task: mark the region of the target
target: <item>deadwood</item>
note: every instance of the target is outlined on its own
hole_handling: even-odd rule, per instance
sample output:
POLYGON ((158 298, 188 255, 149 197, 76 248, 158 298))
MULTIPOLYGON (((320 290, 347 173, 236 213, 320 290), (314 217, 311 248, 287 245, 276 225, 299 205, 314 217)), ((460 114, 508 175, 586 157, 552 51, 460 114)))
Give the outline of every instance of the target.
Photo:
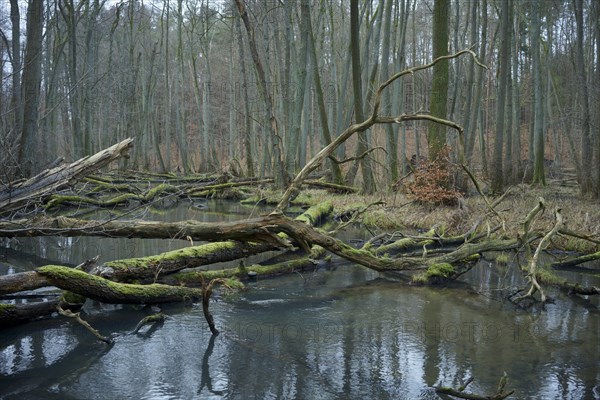
POLYGON ((81 159, 70 164, 57 167, 43 171, 39 174, 25 181, 10 184, 0 192, 0 215, 23 208, 32 202, 38 202, 59 190, 72 185, 115 160, 123 156, 126 156, 133 143, 133 139, 127 139, 95 154, 81 159))

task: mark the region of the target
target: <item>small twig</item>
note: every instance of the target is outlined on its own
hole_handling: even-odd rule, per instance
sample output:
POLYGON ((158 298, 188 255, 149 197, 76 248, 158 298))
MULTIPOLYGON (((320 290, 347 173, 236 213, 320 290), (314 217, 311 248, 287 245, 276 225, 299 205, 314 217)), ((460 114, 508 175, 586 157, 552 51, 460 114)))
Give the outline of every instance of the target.
POLYGON ((161 312, 147 316, 141 320, 140 321, 136 326, 132 333, 133 334, 137 334, 140 329, 144 326, 148 324, 157 323, 163 323, 166 318, 166 316, 161 312))
POLYGON ((532 298, 536 291, 540 291, 541 302, 546 303, 546 296, 542 288, 537 279, 537 270, 539 261, 539 257, 542 251, 546 248, 547 244, 551 239, 559 230, 563 222, 562 216, 560 207, 555 212, 556 223, 552 229, 542 239, 538 245, 534 254, 529 263, 529 267, 528 278, 531 284, 529 291, 524 295, 518 297, 513 301, 518 302, 527 298, 532 298))
POLYGON ((102 341, 108 344, 112 344, 112 340, 110 338, 103 336, 95 329, 91 325, 85 321, 80 317, 80 313, 74 313, 69 310, 65 310, 58 304, 57 309, 59 314, 66 317, 73 318, 90 332, 97 338, 102 341))
POLYGON ((383 147, 379 146, 367 150, 360 155, 358 156, 347 158, 342 160, 338 160, 332 155, 329 156, 329 159, 333 160, 335 163, 339 164, 343 164, 348 162, 360 160, 362 159, 372 152, 376 150, 382 150, 387 153, 387 152, 383 147))
MULTIPOLYGON (((495 209, 495 206, 500 203, 498 201, 492 204, 487 197, 483 192, 477 180, 470 170, 468 169, 466 165, 462 164, 460 165, 462 168, 469 177, 474 185, 477 191, 483 199, 490 212, 495 215, 504 223, 503 219, 500 215, 495 209)), ((508 191, 500 197, 500 202, 504 197, 508 191)))

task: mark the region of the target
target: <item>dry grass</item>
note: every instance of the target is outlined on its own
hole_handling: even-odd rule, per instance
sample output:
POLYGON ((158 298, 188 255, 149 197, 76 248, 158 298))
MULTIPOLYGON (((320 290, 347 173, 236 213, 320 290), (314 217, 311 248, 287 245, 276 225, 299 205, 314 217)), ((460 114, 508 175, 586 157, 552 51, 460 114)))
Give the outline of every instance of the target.
MULTIPOLYGON (((438 205, 434 206, 419 204, 403 193, 383 193, 379 195, 335 195, 319 190, 303 190, 304 199, 308 199, 311 204, 327 201, 334 202, 334 213, 338 214, 359 209, 371 203, 382 200, 387 204, 369 208, 361 217, 361 222, 379 231, 412 230, 427 230, 434 226, 447 235, 461 234, 467 231, 486 214, 488 208, 482 197, 477 195, 462 199, 459 206, 438 205)), ((600 236, 600 205, 590 200, 583 199, 574 188, 552 185, 544 187, 532 187, 528 185, 519 185, 514 187, 496 209, 502 220, 496 216, 488 216, 479 229, 483 231, 505 223, 496 234, 505 237, 515 237, 522 229, 522 223, 526 215, 537 203, 540 196, 546 200, 546 211, 536 219, 533 229, 537 231, 546 232, 551 229, 554 223, 553 209, 561 208, 566 229, 592 236, 600 236)), ((576 239, 559 236, 554 241, 555 246, 563 249, 580 251, 589 250, 594 247, 590 243, 576 239)), ((490 198, 490 203, 496 199, 490 198)))

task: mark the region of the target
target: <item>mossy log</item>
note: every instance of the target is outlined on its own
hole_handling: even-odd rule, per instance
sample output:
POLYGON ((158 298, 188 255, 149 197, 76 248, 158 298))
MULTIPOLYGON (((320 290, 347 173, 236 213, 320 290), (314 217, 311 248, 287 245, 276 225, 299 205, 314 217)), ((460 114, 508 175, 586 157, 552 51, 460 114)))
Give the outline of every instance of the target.
POLYGON ((304 257, 302 258, 269 265, 257 265, 243 266, 232 268, 216 270, 200 271, 182 271, 171 275, 165 276, 160 280, 161 283, 191 286, 196 286, 203 280, 236 278, 243 282, 259 278, 267 278, 289 274, 315 268, 317 261, 311 257, 304 257))
POLYGON ((136 280, 156 279, 157 277, 174 273, 186 268, 192 268, 225 261, 230 261, 271 250, 278 249, 269 243, 246 243, 234 241, 218 242, 184 248, 167 252, 153 256, 118 260, 107 262, 96 268, 96 273, 102 277, 116 281, 125 282, 136 280))
POLYGON ((126 206, 132 201, 137 201, 144 204, 149 203, 161 196, 176 193, 180 193, 181 189, 176 186, 162 183, 150 189, 143 194, 127 193, 120 194, 116 196, 104 199, 86 196, 76 195, 52 195, 45 207, 47 209, 65 205, 79 205, 86 204, 98 207, 109 207, 126 206))
POLYGON ((430 245, 434 243, 434 239, 433 239, 436 235, 436 230, 432 228, 418 238, 404 237, 391 243, 380 246, 373 250, 375 254, 380 255, 397 253, 401 251, 406 251, 412 249, 418 248, 422 248, 430 245))
POLYGON ((413 284, 434 284, 446 281, 447 280, 452 280, 456 278, 458 274, 457 270, 452 264, 446 263, 438 263, 430 265, 423 271, 413 275, 411 279, 413 284))
POLYGON ((220 191, 233 188, 254 185, 273 183, 273 179, 263 179, 259 180, 251 179, 249 180, 223 183, 219 184, 208 184, 200 186, 196 185, 192 188, 186 190, 185 194, 192 197, 203 197, 210 193, 214 193, 220 191))
POLYGON ((322 202, 307 209, 304 213, 294 219, 297 221, 299 221, 312 226, 317 226, 323 222, 333 211, 333 204, 330 202, 322 202))
POLYGON ((557 275, 549 269, 545 268, 538 268, 536 272, 536 278, 540 283, 552 286, 557 287, 566 291, 571 294, 588 295, 600 295, 600 287, 593 286, 587 287, 579 285, 580 284, 570 282, 563 278, 557 275))
POLYGON ((175 222, 147 221, 136 220, 126 221, 98 221, 61 217, 50 218, 41 216, 32 220, 26 219, 0 221, 0 237, 66 236, 87 236, 110 237, 171 239, 179 239, 186 240, 188 237, 195 241, 247 240, 257 242, 266 242, 275 243, 272 235, 264 228, 273 224, 277 219, 270 216, 251 218, 240 221, 213 223, 191 220, 175 222))
POLYGON ((325 189, 334 193, 338 193, 342 194, 349 193, 358 193, 359 189, 355 187, 344 185, 328 182, 317 180, 305 180, 303 183, 304 185, 316 187, 321 189, 325 189))
POLYGON ((586 262, 593 261, 600 259, 600 252, 594 252, 596 253, 582 255, 571 259, 554 262, 549 265, 555 269, 566 268, 573 267, 586 262))
POLYGON ((489 240, 479 243, 469 243, 461 246, 453 252, 430 258, 412 257, 393 258, 386 256, 379 257, 367 250, 362 249, 358 250, 343 242, 320 232, 303 223, 289 219, 280 214, 272 214, 273 217, 277 216, 276 227, 298 241, 303 241, 310 244, 316 244, 341 257, 380 272, 424 269, 433 264, 447 263, 452 264, 467 260, 474 255, 489 251, 498 251, 512 249, 522 246, 520 239, 502 240, 489 240))
POLYGON ((127 139, 91 156, 86 157, 67 165, 60 166, 46 170, 35 176, 25 181, 10 185, 5 189, 0 192, 0 214, 4 214, 24 207, 33 202, 37 202, 62 189, 72 185, 76 182, 84 178, 122 156, 125 156, 132 146, 133 139, 127 139))
POLYGON ((51 265, 38 268, 36 272, 46 278, 50 284, 57 287, 91 299, 106 303, 119 304, 151 304, 187 301, 202 298, 202 292, 196 289, 158 284, 143 285, 118 283, 110 281, 101 277, 92 275, 80 270, 69 268, 62 266, 51 265))
POLYGON ((51 314, 56 311, 56 307, 61 303, 58 297, 54 299, 49 299, 43 302, 15 304, 6 304, 0 303, 0 328, 12 326, 33 320, 51 314))
MULTIPOLYGON (((155 279, 160 276, 171 274, 187 268, 192 268, 220 262, 230 261, 273 250, 277 250, 288 246, 284 236, 271 235, 277 240, 257 243, 233 241, 217 242, 175 250, 153 256, 120 260, 108 262, 101 266, 96 268, 96 274, 115 281, 124 282, 135 280, 155 279)), ((333 211, 333 205, 329 202, 325 202, 310 208, 295 219, 307 225, 317 225, 333 211)))
POLYGON ((17 292, 37 289, 38 288, 47 286, 51 286, 51 283, 43 276, 33 271, 0 276, 0 296, 17 292))

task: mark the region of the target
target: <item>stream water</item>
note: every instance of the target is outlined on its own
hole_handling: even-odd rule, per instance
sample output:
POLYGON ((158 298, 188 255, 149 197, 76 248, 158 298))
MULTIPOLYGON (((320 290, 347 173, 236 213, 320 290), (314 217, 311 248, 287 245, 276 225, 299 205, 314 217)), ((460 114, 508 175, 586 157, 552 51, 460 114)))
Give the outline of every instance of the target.
MULTIPOLYGON (((172 304, 162 307, 168 317, 164 324, 130 334, 139 320, 152 312, 142 307, 86 302, 83 317, 103 334, 113 333, 116 342, 110 346, 98 341, 73 321, 55 317, 0 331, 0 399, 272 399, 439 399, 432 385, 458 386, 471 375, 475 378, 468 390, 482 394, 493 394, 504 371, 509 377, 507 388, 515 389, 517 399, 600 399, 600 318, 597 299, 570 298, 560 292, 550 292, 555 302, 535 312, 519 310, 501 300, 496 288, 517 285, 522 282, 513 265, 500 266, 485 258, 457 283, 449 287, 414 287, 362 267, 338 261, 311 271, 249 283, 246 291, 221 297, 210 306, 222 335, 211 337, 199 305, 172 304)), ((0 250, 0 274, 19 272, 49 263, 76 264, 100 253, 101 261, 148 255, 189 245, 186 241, 85 238, 36 238, 5 241, 0 250)), ((125 216, 167 220, 197 219, 208 221, 239 219, 261 211, 231 203, 208 202, 199 208, 185 204, 167 212, 125 216)), ((569 278, 587 285, 600 285, 599 276, 566 274, 569 278)), ((367 236, 367 232, 355 231, 350 236, 367 236)))

